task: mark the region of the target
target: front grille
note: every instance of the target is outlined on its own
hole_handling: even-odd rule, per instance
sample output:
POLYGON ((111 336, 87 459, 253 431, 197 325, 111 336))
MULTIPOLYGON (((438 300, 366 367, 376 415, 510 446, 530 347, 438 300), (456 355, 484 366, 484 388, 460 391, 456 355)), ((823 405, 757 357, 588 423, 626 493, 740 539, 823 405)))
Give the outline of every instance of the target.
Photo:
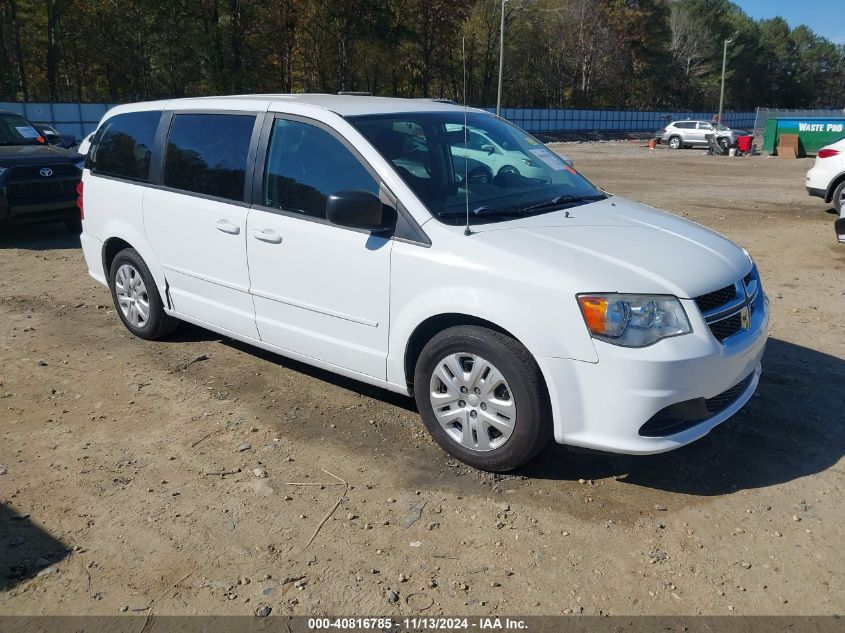
POLYGON ((78 180, 60 180, 46 181, 44 182, 14 182, 6 185, 7 196, 12 202, 19 201, 57 197, 71 196, 75 194, 78 180))
POLYGON ((695 298, 695 301, 702 313, 706 313, 719 308, 737 298, 736 287, 732 284, 723 288, 695 298))
POLYGON ((43 165, 34 165, 18 166, 11 168, 8 178, 18 180, 31 179, 42 179, 47 180, 50 178, 54 178, 66 176, 80 176, 81 172, 75 165, 67 163, 65 164, 43 165), (52 175, 46 178, 40 174, 40 170, 46 167, 52 171, 52 175))
POLYGON ((735 403, 738 398, 743 394, 755 375, 752 373, 736 385, 718 395, 704 401, 708 411, 712 414, 720 413, 735 403))
MULTIPOLYGON (((736 283, 698 297, 694 299, 714 337, 721 342, 743 330, 743 320, 750 320, 762 297, 760 290, 760 278, 755 265, 751 270, 736 283)), ((749 328, 749 323, 745 323, 745 328, 749 328)))
POLYGON ((731 316, 716 322, 708 324, 710 329, 716 339, 722 342, 729 337, 736 334, 742 330, 742 320, 741 315, 739 312, 731 316))

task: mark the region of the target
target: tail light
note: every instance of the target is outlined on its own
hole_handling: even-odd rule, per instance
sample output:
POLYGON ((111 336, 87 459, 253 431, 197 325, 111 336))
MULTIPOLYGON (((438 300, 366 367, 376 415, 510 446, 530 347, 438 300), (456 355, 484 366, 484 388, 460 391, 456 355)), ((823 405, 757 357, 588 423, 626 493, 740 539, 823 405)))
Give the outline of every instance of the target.
POLYGON ((83 196, 84 184, 81 180, 76 187, 76 191, 78 195, 76 203, 79 209, 80 215, 80 219, 84 221, 84 209, 83 196))
POLYGON ((830 148, 826 148, 820 150, 817 154, 817 158, 827 158, 836 156, 840 153, 838 150, 830 148))

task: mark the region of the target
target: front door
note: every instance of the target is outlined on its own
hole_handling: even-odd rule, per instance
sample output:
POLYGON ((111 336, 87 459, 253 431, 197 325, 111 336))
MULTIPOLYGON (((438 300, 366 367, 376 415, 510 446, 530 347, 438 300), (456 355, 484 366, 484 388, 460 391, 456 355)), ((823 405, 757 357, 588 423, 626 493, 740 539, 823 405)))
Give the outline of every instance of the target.
POLYGON ((247 255, 258 330, 262 340, 280 348, 371 377, 385 379, 388 333, 391 238, 329 224, 325 217, 326 199, 333 193, 346 190, 364 190, 379 194, 379 182, 346 143, 320 124, 276 117, 267 132, 269 139, 261 175, 260 198, 256 198, 247 223, 247 255))
POLYGON ((256 120, 254 115, 184 113, 173 115, 166 144, 161 188, 148 188, 143 203, 145 232, 164 269, 174 309, 181 314, 237 334, 257 338, 252 298, 249 294, 249 278, 246 254, 248 204, 245 197, 249 148, 256 120))

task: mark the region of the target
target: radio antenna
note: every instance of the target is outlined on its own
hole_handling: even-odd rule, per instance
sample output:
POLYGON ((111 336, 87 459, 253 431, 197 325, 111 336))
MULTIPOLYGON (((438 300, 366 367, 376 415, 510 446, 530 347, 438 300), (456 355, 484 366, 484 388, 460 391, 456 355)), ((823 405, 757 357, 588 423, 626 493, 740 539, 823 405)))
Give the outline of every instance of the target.
POLYGON ((467 102, 466 87, 467 87, 466 68, 465 36, 462 39, 463 84, 464 123, 463 127, 464 137, 464 164, 465 168, 464 179, 465 200, 466 212, 466 221, 464 235, 468 236, 472 234, 470 227, 469 197, 468 166, 468 141, 467 118, 467 102))

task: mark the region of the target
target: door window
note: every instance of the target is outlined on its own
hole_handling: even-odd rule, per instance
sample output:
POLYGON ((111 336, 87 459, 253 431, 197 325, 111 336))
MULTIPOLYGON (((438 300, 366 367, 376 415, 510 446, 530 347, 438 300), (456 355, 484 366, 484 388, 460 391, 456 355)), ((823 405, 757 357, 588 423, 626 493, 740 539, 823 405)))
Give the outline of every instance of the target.
POLYGON ((346 146, 326 130, 303 122, 279 119, 274 122, 269 145, 263 182, 263 206, 297 212, 310 216, 324 219, 327 197, 337 192, 351 190, 363 190, 378 195, 379 185, 357 158, 346 146))
POLYGON ((150 160, 155 136, 162 111, 143 111, 116 115, 107 120, 96 134, 92 143, 89 166, 93 173, 145 182, 149 180, 150 160))
POLYGON ((249 147, 255 120, 255 116, 231 114, 175 114, 172 119, 167 144, 164 167, 163 184, 173 188, 240 202, 244 200, 246 167, 249 147))

